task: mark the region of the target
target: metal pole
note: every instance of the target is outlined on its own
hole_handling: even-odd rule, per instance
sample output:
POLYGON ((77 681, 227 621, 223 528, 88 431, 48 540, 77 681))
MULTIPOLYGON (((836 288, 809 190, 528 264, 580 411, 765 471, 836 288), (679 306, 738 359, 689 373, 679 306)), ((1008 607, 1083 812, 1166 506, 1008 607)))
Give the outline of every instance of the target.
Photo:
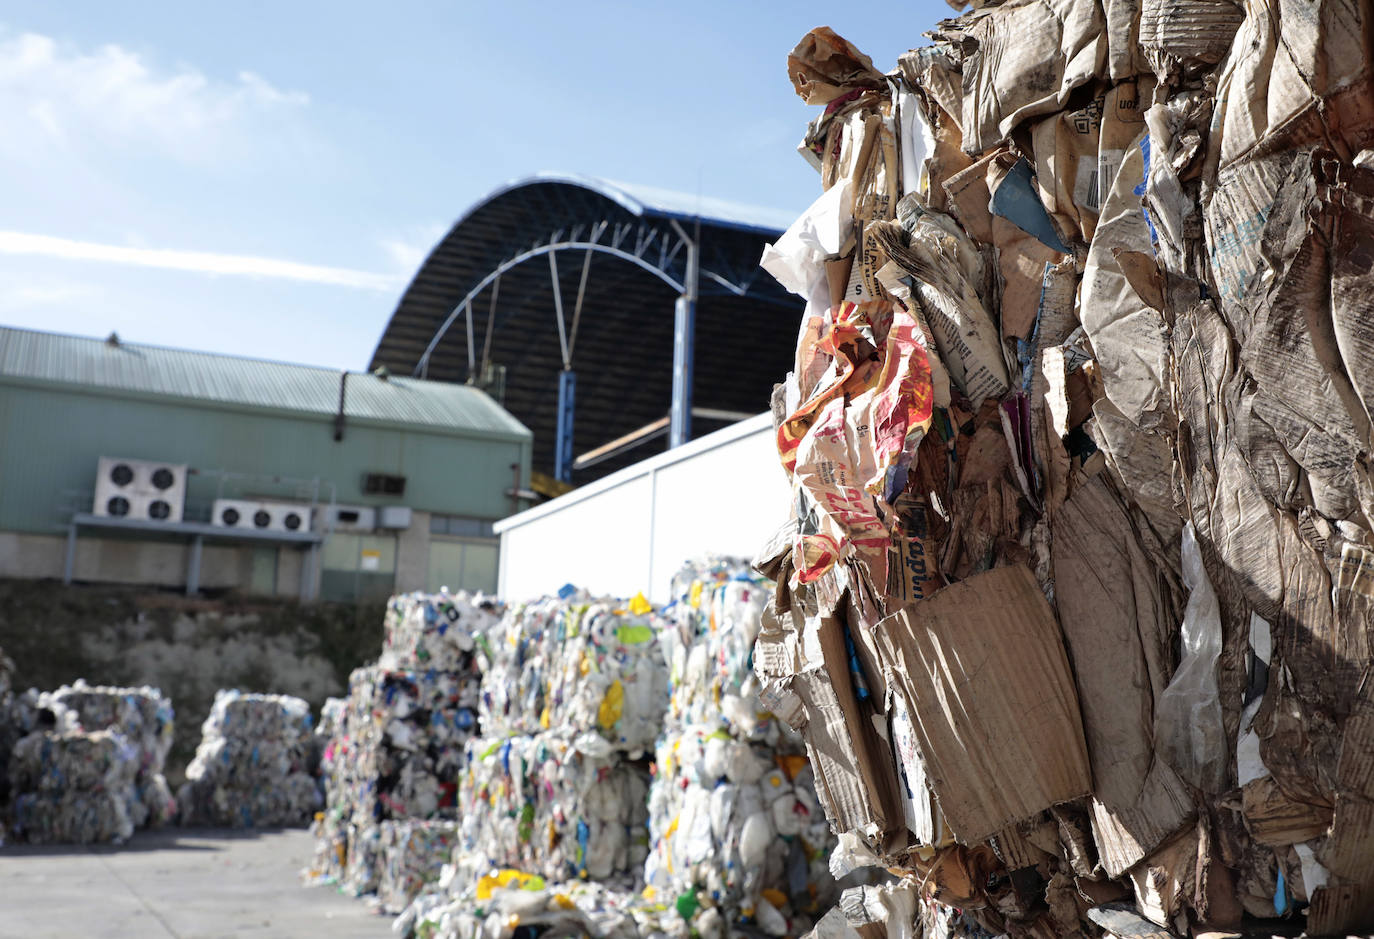
POLYGON ((555 456, 555 476, 560 482, 570 483, 573 464, 573 440, 575 405, 576 373, 570 369, 565 369, 560 373, 555 456))
POLYGON ((73 520, 68 527, 66 551, 63 581, 64 585, 69 585, 73 582, 77 542, 77 525, 73 520))
POLYGON ((694 335, 695 302, 684 295, 678 298, 675 305, 675 323, 672 398, 670 416, 669 449, 680 446, 691 440, 691 431, 693 384, 692 380, 694 335))
POLYGON ((195 596, 199 590, 203 541, 203 536, 197 535, 192 540, 187 574, 186 591, 186 596, 195 596))
POLYGON ((686 444, 691 438, 691 415, 693 392, 694 332, 698 281, 699 252, 696 240, 690 237, 674 219, 672 225, 687 247, 686 273, 684 279, 684 292, 675 303, 675 321, 672 398, 670 412, 669 449, 686 444))

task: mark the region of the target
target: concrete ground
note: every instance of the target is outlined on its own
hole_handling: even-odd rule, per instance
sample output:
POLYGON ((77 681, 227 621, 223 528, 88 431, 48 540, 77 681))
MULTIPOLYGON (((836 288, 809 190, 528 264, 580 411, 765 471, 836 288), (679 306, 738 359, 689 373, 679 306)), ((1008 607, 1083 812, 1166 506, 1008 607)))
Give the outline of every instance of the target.
POLYGON ((138 833, 125 846, 13 846, 0 848, 0 939, 46 939, 50 937, 81 937, 85 939, 207 939, 214 937, 326 937, 330 939, 384 939, 391 936, 390 917, 373 914, 364 901, 339 893, 334 886, 303 887, 299 874, 312 857, 313 840, 307 831, 289 830, 256 832, 170 829, 138 833))

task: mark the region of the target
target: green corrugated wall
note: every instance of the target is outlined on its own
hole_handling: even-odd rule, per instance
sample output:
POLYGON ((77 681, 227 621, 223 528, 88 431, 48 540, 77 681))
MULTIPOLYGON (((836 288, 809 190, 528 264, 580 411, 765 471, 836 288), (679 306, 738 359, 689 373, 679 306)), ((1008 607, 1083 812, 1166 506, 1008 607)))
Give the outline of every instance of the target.
MULTIPOLYGON (((511 463, 519 464, 523 486, 529 479, 530 445, 527 439, 459 436, 349 422, 342 441, 333 441, 333 420, 294 417, 197 406, 175 400, 137 399, 51 387, 34 387, 0 382, 0 530, 53 534, 66 526, 58 507, 68 498, 63 491, 93 491, 98 457, 109 456, 186 463, 197 469, 314 478, 335 483, 339 503, 370 505, 408 505, 417 510, 492 519, 510 515, 514 507, 505 493, 514 483, 511 463), (369 472, 407 476, 404 497, 364 496, 361 477, 369 472)), ((187 505, 207 504, 215 496, 215 479, 191 477, 187 505)), ((257 485, 225 489, 226 497, 253 496, 287 498, 290 491, 257 485)))

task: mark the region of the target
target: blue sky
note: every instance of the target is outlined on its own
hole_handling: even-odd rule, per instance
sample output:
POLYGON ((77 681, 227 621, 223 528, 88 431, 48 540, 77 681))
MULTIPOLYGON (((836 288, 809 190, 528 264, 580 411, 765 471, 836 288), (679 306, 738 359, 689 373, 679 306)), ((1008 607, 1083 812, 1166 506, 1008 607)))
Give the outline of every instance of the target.
POLYGON ((471 4, 19 2, 0 14, 0 324, 140 341, 347 368, 363 368, 405 285, 434 242, 471 203, 507 180, 542 171, 582 173, 799 213, 818 193, 817 176, 794 151, 813 110, 794 95, 785 72, 786 54, 809 27, 829 24, 887 68, 950 8, 937 0, 898 5, 699 3, 471 4))

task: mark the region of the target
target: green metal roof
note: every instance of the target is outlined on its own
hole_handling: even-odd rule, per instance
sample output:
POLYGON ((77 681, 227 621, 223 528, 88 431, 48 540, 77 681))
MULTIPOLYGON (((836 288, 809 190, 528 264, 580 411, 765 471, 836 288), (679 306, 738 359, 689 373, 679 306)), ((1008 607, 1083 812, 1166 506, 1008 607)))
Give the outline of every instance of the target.
MULTIPOLYGON (((211 405, 333 416, 338 408, 341 372, 331 369, 4 327, 0 325, 0 382, 72 386, 130 396, 161 396, 211 405)), ((418 427, 441 433, 474 433, 528 439, 532 433, 484 392, 469 386, 394 376, 384 380, 368 373, 350 372, 345 395, 345 417, 352 420, 418 427)))

